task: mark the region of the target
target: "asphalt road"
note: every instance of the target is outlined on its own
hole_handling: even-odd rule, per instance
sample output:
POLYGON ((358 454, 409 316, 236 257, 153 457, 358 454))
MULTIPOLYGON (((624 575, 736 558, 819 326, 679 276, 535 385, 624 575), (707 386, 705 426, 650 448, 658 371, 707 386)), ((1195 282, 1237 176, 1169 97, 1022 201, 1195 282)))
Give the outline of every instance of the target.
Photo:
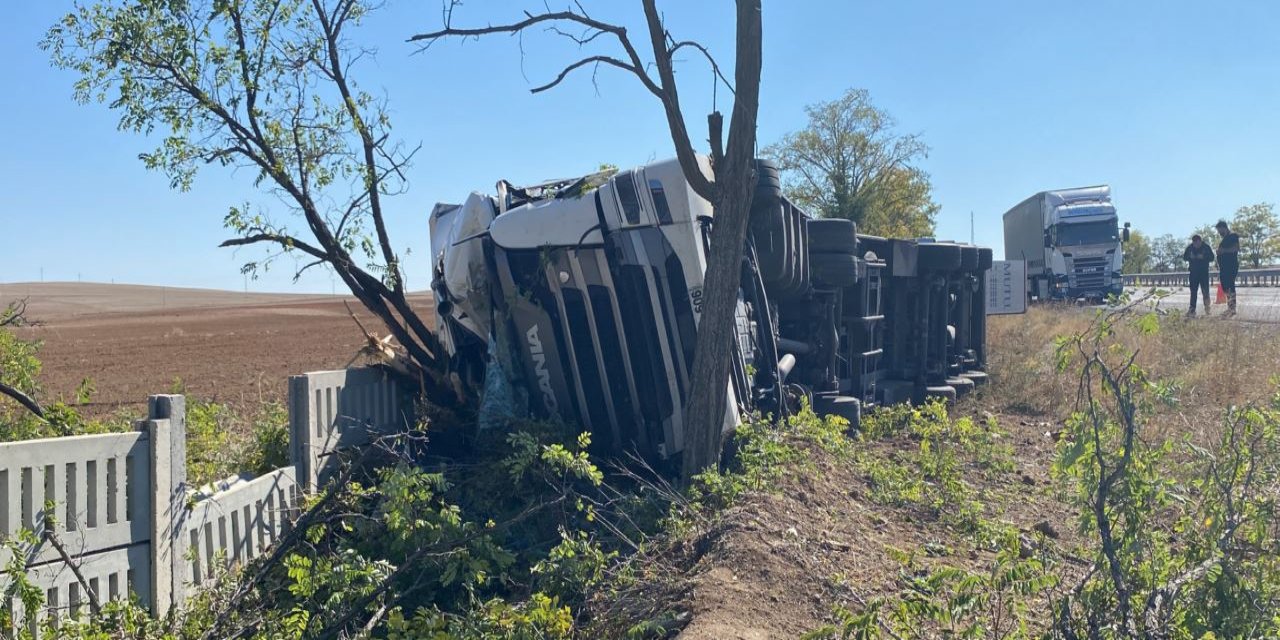
MULTIPOLYGON (((1237 295, 1237 318, 1241 320, 1272 323, 1280 323, 1280 288, 1252 287, 1239 287, 1237 295)), ((1189 305, 1189 288, 1170 288, 1171 294, 1158 302, 1161 309, 1185 311, 1189 305)), ((1226 306, 1215 304, 1211 305, 1210 316, 1217 316, 1226 310, 1226 306)), ((1216 298, 1216 290, 1211 290, 1211 297, 1216 298)), ((1199 313, 1203 314, 1203 308, 1199 308, 1199 313)))

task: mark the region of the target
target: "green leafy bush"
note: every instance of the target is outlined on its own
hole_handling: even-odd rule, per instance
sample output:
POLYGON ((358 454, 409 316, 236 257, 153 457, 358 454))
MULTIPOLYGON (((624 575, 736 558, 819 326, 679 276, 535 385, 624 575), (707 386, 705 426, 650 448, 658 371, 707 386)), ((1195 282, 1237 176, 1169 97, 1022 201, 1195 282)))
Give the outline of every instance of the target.
POLYGON ((944 403, 933 402, 921 407, 903 404, 876 410, 864 416, 859 441, 868 445, 891 438, 905 440, 907 447, 867 447, 859 449, 854 456, 855 463, 869 478, 871 500, 885 505, 922 507, 941 520, 965 533, 975 534, 984 532, 983 503, 963 474, 969 469, 985 473, 1003 474, 1012 471, 1012 449, 1001 441, 1005 435, 993 417, 979 423, 968 417, 950 419, 944 403))

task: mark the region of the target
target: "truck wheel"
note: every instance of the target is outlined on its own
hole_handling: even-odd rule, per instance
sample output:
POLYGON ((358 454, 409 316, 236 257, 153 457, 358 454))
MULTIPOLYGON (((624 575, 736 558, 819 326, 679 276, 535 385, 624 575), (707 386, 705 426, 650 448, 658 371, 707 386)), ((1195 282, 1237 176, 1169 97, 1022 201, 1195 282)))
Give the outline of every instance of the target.
POLYGON ((810 266, 813 279, 817 284, 840 288, 854 286, 857 282, 857 259, 853 255, 841 253, 819 253, 810 256, 810 266))
POLYGON ((923 243, 918 245, 917 264, 920 271, 953 271, 961 267, 962 260, 962 246, 948 243, 923 243))
POLYGON ((753 203, 767 204, 775 206, 781 201, 782 192, 779 169, 775 163, 758 158, 755 162, 756 176, 756 185, 753 203))
POLYGON ((822 417, 835 416, 843 418, 848 421, 850 430, 857 430, 860 424, 861 410, 861 403, 856 397, 845 396, 819 395, 814 397, 814 413, 822 417))
POLYGON ((809 247, 811 254, 822 253, 835 253, 856 254, 857 250, 856 224, 849 220, 834 218, 809 219, 807 223, 809 239, 809 247))
POLYGON ((984 271, 989 270, 993 264, 993 249, 984 247, 979 249, 978 258, 978 271, 984 271))
POLYGON ((948 385, 940 385, 938 386, 926 386, 924 392, 924 398, 927 400, 936 398, 942 399, 949 404, 953 404, 957 398, 957 393, 956 388, 948 385))
POLYGON ((979 266, 979 251, 977 246, 962 246, 962 259, 960 268, 964 271, 969 272, 976 271, 979 266))
POLYGON ((767 160, 756 160, 757 180, 748 222, 757 235, 772 235, 780 239, 785 235, 785 225, 780 178, 777 166, 767 160))
POLYGON ((914 390, 914 385, 911 381, 891 379, 878 381, 876 387, 880 402, 885 406, 894 405, 910 401, 914 390))
POLYGON ((958 397, 962 397, 972 391, 975 387, 975 382, 965 377, 964 376, 947 378, 947 385, 954 388, 958 397))
POLYGON ((960 374, 960 377, 971 380, 975 386, 981 386, 987 384, 989 381, 989 377, 986 372, 978 371, 969 371, 960 374))

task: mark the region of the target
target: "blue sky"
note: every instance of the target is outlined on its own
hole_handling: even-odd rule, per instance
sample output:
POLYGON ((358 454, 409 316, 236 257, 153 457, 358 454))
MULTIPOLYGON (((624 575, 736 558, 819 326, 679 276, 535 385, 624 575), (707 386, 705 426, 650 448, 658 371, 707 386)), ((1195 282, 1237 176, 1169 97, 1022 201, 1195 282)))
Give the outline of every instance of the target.
MULTIPOLYGON (((940 211, 938 236, 967 240, 972 210, 978 243, 1002 247, 1001 213, 1038 190, 1109 182, 1122 219, 1151 234, 1184 233, 1253 202, 1280 200, 1280 2, 1103 1, 1071 2, 910 0, 866 2, 764 0, 764 70, 759 135, 763 144, 804 125, 803 105, 836 97, 849 87, 868 88, 877 104, 897 117, 902 131, 920 134, 933 150, 922 166, 931 173, 940 211)), ((136 157, 151 141, 115 129, 116 118, 104 105, 76 105, 71 98, 72 75, 52 68, 37 44, 45 29, 72 5, 51 0, 12 2, 0 27, 0 121, 5 123, 0 179, 0 282, 55 280, 105 281, 241 289, 240 263, 261 257, 257 249, 218 249, 226 207, 247 201, 270 207, 272 200, 252 190, 250 174, 207 168, 189 193, 170 192, 165 176, 146 171, 136 157)), ((406 263, 411 287, 426 288, 428 280, 426 215, 435 201, 461 201, 471 190, 490 191, 499 178, 518 182, 585 173, 605 161, 625 167, 672 155, 669 138, 658 104, 627 75, 602 69, 594 86, 589 73, 579 73, 551 92, 531 96, 527 89, 551 77, 576 51, 555 38, 531 34, 523 43, 507 37, 445 43, 417 55, 404 37, 439 25, 438 0, 393 1, 354 36, 379 48, 377 58, 356 71, 362 86, 389 97, 395 130, 402 139, 424 146, 409 174, 412 190, 389 204, 390 227, 398 249, 413 249, 406 263)), ((659 0, 675 36, 703 40, 722 61, 732 60, 732 2, 659 0)), ((702 140, 704 116, 711 106, 710 73, 692 57, 677 69, 692 131, 702 140)), ((332 278, 317 270, 295 285, 284 263, 248 286, 250 290, 330 292, 332 278)), ((459 25, 501 20, 542 2, 467 2, 455 17, 459 25)), ((643 29, 637 1, 586 1, 596 15, 643 29)))

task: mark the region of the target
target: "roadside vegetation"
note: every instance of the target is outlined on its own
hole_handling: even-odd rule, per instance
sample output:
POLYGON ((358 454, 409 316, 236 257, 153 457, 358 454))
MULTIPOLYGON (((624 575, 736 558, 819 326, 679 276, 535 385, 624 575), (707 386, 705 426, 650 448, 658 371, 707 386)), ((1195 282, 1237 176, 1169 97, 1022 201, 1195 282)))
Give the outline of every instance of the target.
MULTIPOLYGON (((468 457, 450 457, 430 445, 434 425, 427 423, 349 455, 336 483, 309 501, 294 530, 266 557, 220 577, 217 585, 162 621, 130 603, 114 603, 93 620, 64 621, 51 638, 135 638, 599 638, 722 637, 736 628, 815 638, 993 637, 998 638, 1249 638, 1280 634, 1280 551, 1275 513, 1280 477, 1280 400, 1270 371, 1280 348, 1247 323, 1194 323, 1136 305, 1107 314, 1043 307, 992 323, 992 385, 949 412, 943 405, 888 408, 866 416, 861 432, 849 434, 844 422, 803 413, 782 425, 752 419, 735 434, 727 464, 680 489, 635 460, 601 461, 587 454, 590 437, 558 424, 524 423, 477 438, 468 457)), ((231 450, 218 433, 196 427, 191 450, 231 450)), ((192 424, 219 424, 219 409, 194 405, 192 424)), ((17 580, 10 592, 36 607, 42 595, 17 580)), ((225 457, 198 461, 212 478, 226 471, 225 457)))

